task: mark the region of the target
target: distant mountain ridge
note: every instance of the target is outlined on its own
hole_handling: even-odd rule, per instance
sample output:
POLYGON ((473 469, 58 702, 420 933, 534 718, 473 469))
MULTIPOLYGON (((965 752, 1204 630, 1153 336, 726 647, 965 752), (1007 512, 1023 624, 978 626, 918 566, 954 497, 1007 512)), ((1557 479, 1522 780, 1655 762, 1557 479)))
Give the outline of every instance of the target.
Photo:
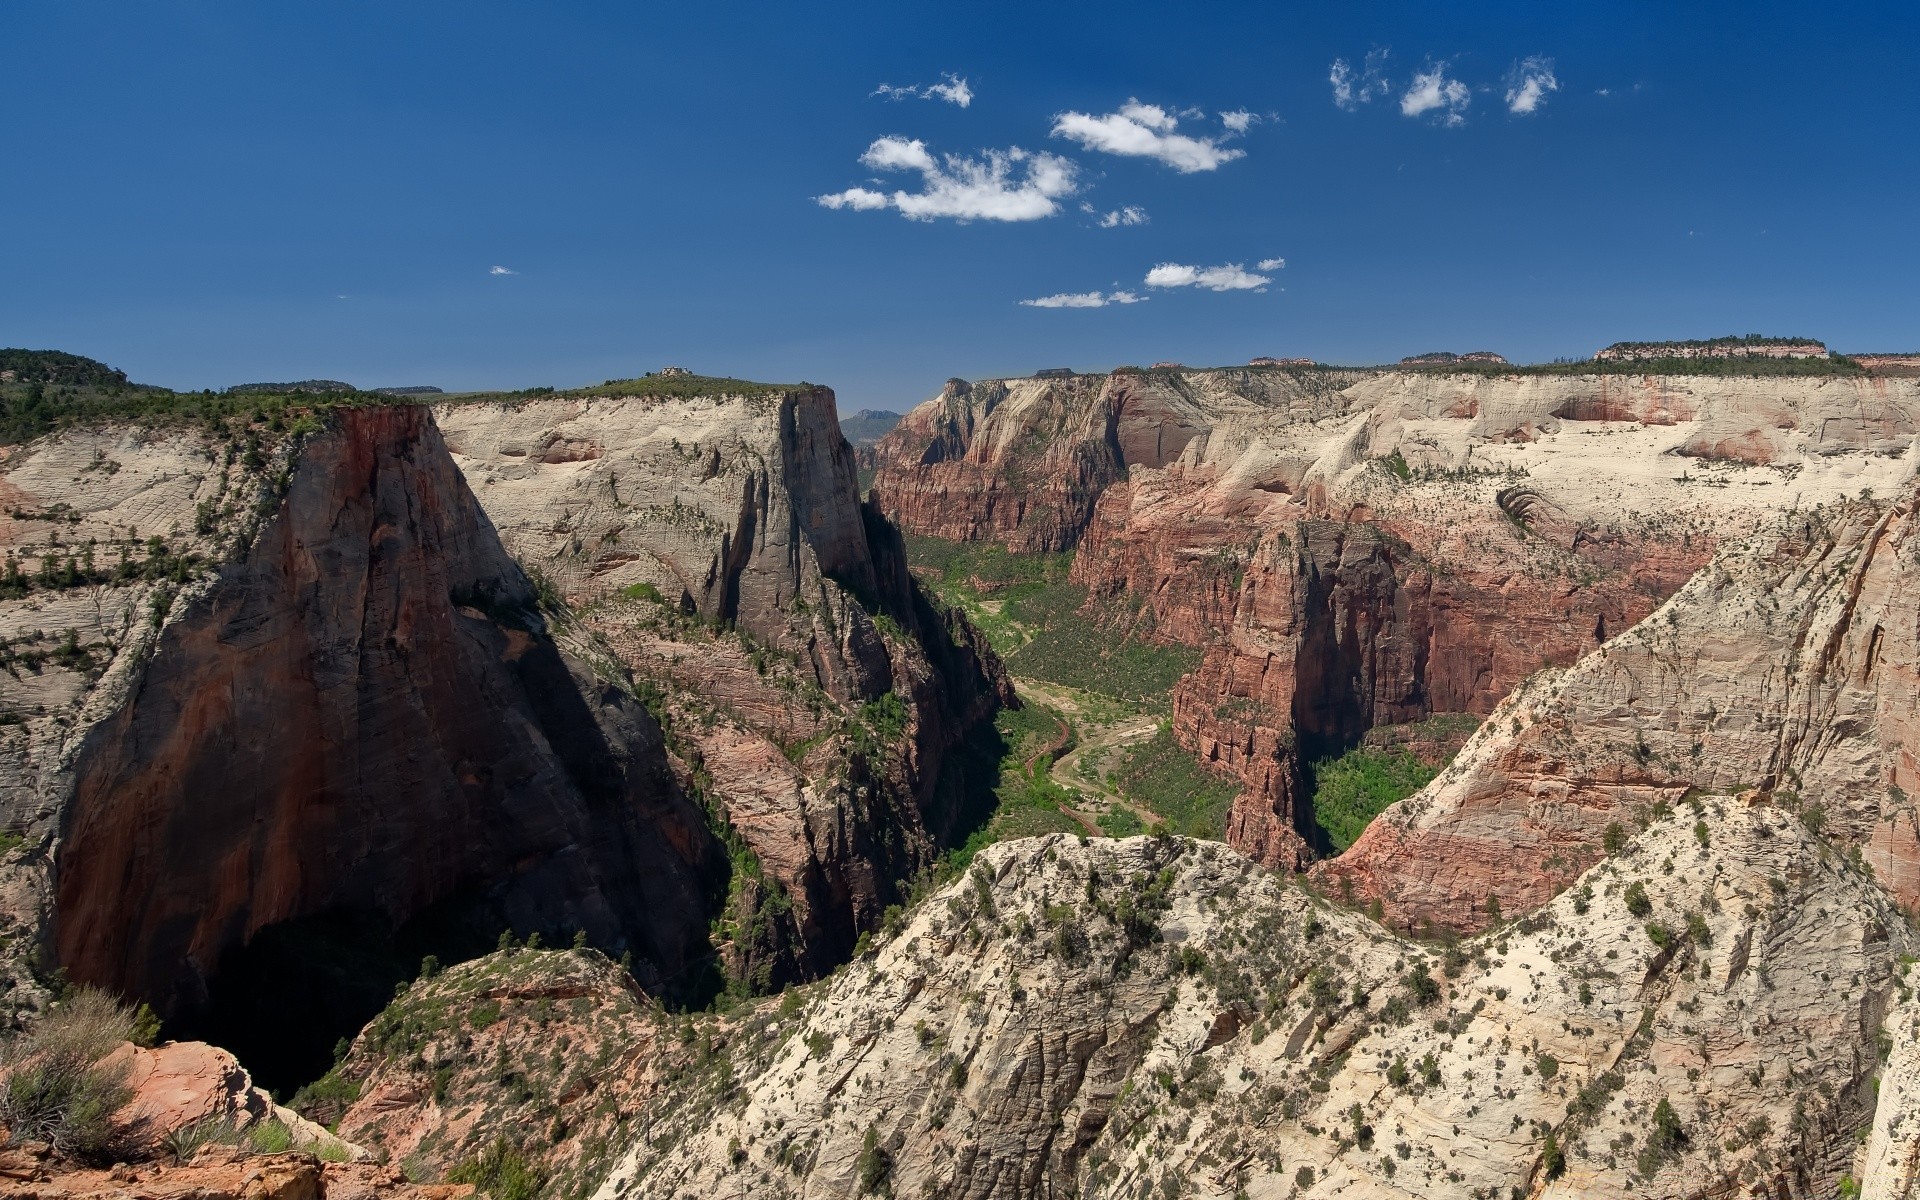
POLYGON ((903 414, 889 410, 863 409, 840 419, 840 428, 849 442, 857 446, 872 444, 891 431, 902 420, 903 414))

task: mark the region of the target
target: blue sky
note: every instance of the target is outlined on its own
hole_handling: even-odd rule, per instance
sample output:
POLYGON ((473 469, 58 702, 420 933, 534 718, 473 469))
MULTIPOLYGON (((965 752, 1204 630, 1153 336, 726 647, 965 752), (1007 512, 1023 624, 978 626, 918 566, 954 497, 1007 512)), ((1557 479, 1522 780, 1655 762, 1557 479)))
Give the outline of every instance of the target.
POLYGON ((1624 3, 911 4, 153 3, 11 0, 1 6, 0 344, 71 349, 178 388, 311 376, 460 388, 580 384, 681 362, 703 372, 833 384, 843 407, 907 407, 945 379, 1168 359, 1213 365, 1264 353, 1361 364, 1434 349, 1495 349, 1521 361, 1584 356, 1612 339, 1756 332, 1820 336, 1839 349, 1920 349, 1920 75, 1911 68, 1920 25, 1914 6, 1624 3), (1037 307, 1020 301, 1098 292, 1101 307, 1037 307))

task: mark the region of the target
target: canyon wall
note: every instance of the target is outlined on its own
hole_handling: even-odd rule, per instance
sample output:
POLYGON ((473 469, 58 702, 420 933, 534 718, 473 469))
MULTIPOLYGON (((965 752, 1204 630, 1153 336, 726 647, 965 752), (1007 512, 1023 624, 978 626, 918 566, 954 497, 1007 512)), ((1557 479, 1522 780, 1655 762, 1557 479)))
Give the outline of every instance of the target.
POLYGON ((1920 415, 1920 385, 1890 378, 1508 375, 1292 369, 1164 372, 958 385, 913 411, 882 444, 873 495, 909 534, 1002 541, 1014 550, 1079 547, 1072 574, 1108 612, 1134 613, 1127 631, 1202 648, 1202 665, 1175 690, 1173 722, 1183 744, 1245 785, 1232 817, 1232 843, 1275 865, 1303 864, 1311 820, 1299 793, 1313 757, 1339 752, 1370 727, 1450 711, 1484 714, 1537 669, 1571 663, 1648 614, 1708 560, 1720 541, 1755 531, 1782 510, 1898 487, 1920 415), (1017 497, 1074 479, 1079 501, 1021 506, 1017 497), (1124 419, 1151 433, 1121 436, 1124 419))
POLYGON ((1891 499, 1843 502, 1779 514, 1769 530, 1729 545, 1657 612, 1564 671, 1544 673, 1509 698, 1454 763, 1428 789, 1382 813, 1346 855, 1319 868, 1329 882, 1380 902, 1391 920, 1463 929, 1485 926, 1489 895, 1508 913, 1542 904, 1603 853, 1609 826, 1631 827, 1655 810, 1698 793, 1755 793, 1791 809, 1861 861, 1902 906, 1920 904, 1920 782, 1915 756, 1920 709, 1920 541, 1914 529, 1915 486, 1911 481, 1891 499))
MULTIPOLYGON (((857 498, 849 449, 834 425, 831 392, 766 390, 710 399, 574 398, 441 408, 459 443, 452 454, 429 408, 327 409, 299 433, 255 418, 74 430, 4 451, 6 573, 0 575, 0 884, 9 1006, 43 1006, 52 969, 153 1003, 176 1031, 216 1033, 256 1066, 278 1016, 325 1041, 377 1010, 425 954, 470 957, 506 928, 628 953, 648 990, 700 1000, 725 984, 766 989, 832 969, 935 855, 952 817, 937 786, 945 754, 1011 697, 994 655, 965 621, 932 606, 908 576, 897 533, 857 498)), ((325 1068, 304 1063, 264 1065, 275 1086, 325 1068)))

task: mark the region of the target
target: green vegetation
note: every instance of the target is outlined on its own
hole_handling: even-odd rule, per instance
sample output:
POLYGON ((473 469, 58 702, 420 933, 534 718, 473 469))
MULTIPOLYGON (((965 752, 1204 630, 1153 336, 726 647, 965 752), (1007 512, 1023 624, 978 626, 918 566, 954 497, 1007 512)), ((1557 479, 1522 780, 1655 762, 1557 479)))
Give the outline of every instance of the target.
POLYGON ((134 1016, 105 992, 80 988, 51 1008, 40 1022, 0 1047, 0 1125, 6 1126, 13 1142, 44 1141, 60 1154, 91 1162, 107 1161, 115 1152, 115 1131, 109 1117, 132 1095, 126 1085, 129 1063, 105 1064, 106 1056, 134 1034, 134 1016))
POLYGON ((447 1175, 448 1183, 473 1184, 479 1193, 494 1200, 533 1200, 540 1195, 544 1180, 522 1152, 510 1144, 505 1137, 499 1137, 479 1156, 456 1165, 447 1175))
POLYGON ((1390 805, 1418 791, 1434 778, 1438 769, 1428 766, 1406 749, 1385 750, 1360 747, 1314 765, 1310 774, 1314 785, 1311 806, 1314 821, 1327 843, 1338 852, 1352 845, 1372 819, 1390 805))
POLYGON ((1162 708, 1175 683, 1199 664, 1199 650, 1152 641, 1152 614, 1123 600, 1089 605, 1086 588, 1068 582, 1073 554, 1013 554, 998 544, 953 542, 928 538, 908 538, 909 564, 952 606, 960 608, 984 632, 1014 674, 1126 700, 1149 707, 1162 708))
POLYGON ((1148 808, 1164 820, 1169 833, 1216 840, 1224 839, 1228 818, 1238 785, 1207 770, 1192 754, 1179 746, 1168 723, 1163 722, 1153 738, 1129 750, 1114 778, 1122 794, 1148 808))
POLYGON ((1510 365, 1475 363, 1454 363, 1428 366, 1408 364, 1391 369, 1446 374, 1472 374, 1490 377, 1521 376, 1651 375, 1732 376, 1851 376, 1867 374, 1864 367, 1854 360, 1837 354, 1826 358, 1785 359, 1740 357, 1718 358, 1655 358, 1620 360, 1579 360, 1540 364, 1510 365))
MULTIPOLYGON (((710 377, 698 375, 664 375, 652 374, 637 378, 608 380, 598 386, 558 389, 554 394, 573 396, 692 398, 732 395, 746 396, 771 395, 810 388, 815 385, 804 382, 797 384, 770 384, 725 377, 710 377)), ((481 398, 490 394, 480 393, 473 398, 481 398)))
POLYGON ((943 878, 963 870, 981 849, 999 841, 1054 832, 1085 832, 1081 824, 1064 810, 1074 797, 1048 775, 1053 759, 1070 744, 1069 728, 1056 711, 1032 702, 1019 709, 1002 709, 989 732, 955 756, 954 769, 943 781, 960 815, 952 839, 955 844, 942 867, 943 878))
MULTIPOLYGON (((145 425, 192 424, 221 427, 236 420, 265 425, 273 432, 315 430, 324 414, 332 409, 418 404, 423 397, 367 392, 330 381, 309 381, 304 384, 248 384, 225 391, 175 392, 164 388, 130 383, 124 373, 90 359, 60 352, 0 349, 0 371, 13 371, 13 380, 0 384, 0 444, 19 444, 66 427, 104 421, 130 421, 145 425)), ((687 398, 723 395, 768 396, 812 385, 769 384, 726 378, 654 375, 574 389, 534 388, 513 392, 489 392, 431 396, 432 403, 508 402, 550 395, 591 396, 649 396, 687 398)))
POLYGON ((1195 648, 1151 642, 1134 631, 1140 618, 1151 614, 1110 610, 1090 616, 1081 610, 1086 603, 1085 589, 1071 584, 1033 589, 1007 597, 1001 614, 1028 631, 1028 641, 1002 656, 1013 673, 1137 702, 1148 707, 1162 707, 1179 679, 1197 667, 1202 653, 1195 648))
POLYGON ((263 1154, 281 1153, 293 1148, 293 1136, 288 1126, 277 1120, 267 1120, 251 1127, 248 1131, 248 1141, 254 1151, 263 1154))

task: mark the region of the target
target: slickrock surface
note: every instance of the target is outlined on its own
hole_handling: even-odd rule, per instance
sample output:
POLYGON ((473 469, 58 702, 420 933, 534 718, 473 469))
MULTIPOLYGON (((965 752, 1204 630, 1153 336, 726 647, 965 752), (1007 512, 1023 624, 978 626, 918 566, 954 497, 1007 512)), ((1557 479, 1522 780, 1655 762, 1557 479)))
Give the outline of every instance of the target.
POLYGON ((136 1155, 153 1156, 162 1152, 169 1137, 198 1126, 213 1125, 240 1135, 266 1121, 285 1126, 295 1147, 342 1161, 369 1159, 369 1153, 274 1101, 268 1093, 257 1087, 244 1067, 226 1050, 201 1042, 168 1042, 152 1049, 126 1043, 108 1059, 111 1066, 126 1061, 125 1083, 133 1096, 113 1117, 113 1124, 123 1132, 125 1147, 136 1155))
POLYGON ((1355 912, 1319 900, 1223 846, 1179 840, 1036 838, 988 848, 969 875, 916 909, 897 938, 840 973, 767 1061, 735 1062, 739 1088, 670 1090, 599 1192, 600 1196, 851 1195, 866 1191, 950 1197, 1137 1196, 1543 1196, 1830 1195, 1848 1173, 1874 1193, 1912 1161, 1911 1130, 1874 1103, 1885 1017, 1896 1011, 1895 1079, 1912 1052, 1903 955, 1914 943, 1905 921, 1862 869, 1779 807, 1716 796, 1666 813, 1541 911, 1447 950, 1401 939, 1355 912))
POLYGON ((1910 482, 1896 501, 1842 503, 1781 515, 1772 530, 1727 547, 1659 611, 1564 672, 1544 673, 1504 703, 1456 761, 1428 789, 1381 814, 1345 856, 1320 870, 1383 902, 1394 920, 1473 928, 1488 894, 1511 913, 1539 904, 1600 855, 1607 825, 1692 791, 1729 792, 1755 787, 1800 810, 1839 844, 1854 847, 1901 905, 1920 903, 1920 772, 1915 768, 1920 722, 1920 532, 1915 529, 1916 486, 1910 482))
POLYGON ((1650 612, 1709 559, 1718 543, 1763 529, 1773 514, 1860 493, 1897 491, 1920 415, 1920 381, 1874 377, 1561 376, 1273 369, 1124 372, 1105 377, 952 383, 879 443, 875 499, 908 533, 1001 542, 1018 551, 1079 547, 1073 574, 1111 612, 1124 599, 1131 631, 1204 648, 1203 664, 1176 690, 1174 724, 1182 743, 1244 783, 1230 832, 1233 843, 1275 866, 1303 863, 1302 758, 1350 746, 1370 727, 1451 711, 1485 713, 1540 667, 1568 665, 1650 612))
POLYGON ((567 597, 586 629, 655 691, 683 786, 708 797, 754 857, 734 898, 726 948, 733 971, 766 986, 813 977, 839 962, 933 854, 933 842, 952 820, 935 788, 945 754, 1012 693, 991 652, 968 625, 935 612, 906 575, 896 533, 859 503, 852 454, 837 425, 831 391, 810 388, 696 397, 590 397, 439 407, 457 461, 507 546, 567 597))

